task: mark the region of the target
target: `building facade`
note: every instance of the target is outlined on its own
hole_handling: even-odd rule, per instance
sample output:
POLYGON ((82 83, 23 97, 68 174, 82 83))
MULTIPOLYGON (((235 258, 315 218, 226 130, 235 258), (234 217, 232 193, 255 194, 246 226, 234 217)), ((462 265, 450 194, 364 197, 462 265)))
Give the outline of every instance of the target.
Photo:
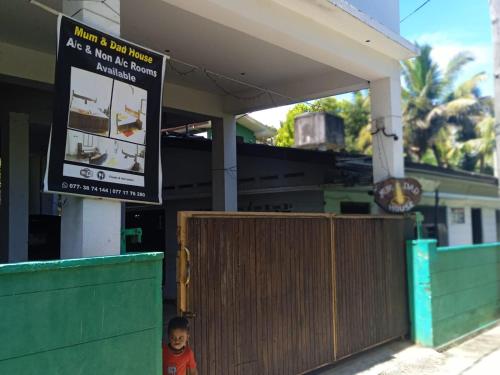
MULTIPOLYGON (((61 12, 110 33, 168 55, 164 89, 162 129, 209 121, 213 130, 213 147, 208 178, 204 180, 212 192, 208 209, 229 211, 238 209, 238 182, 241 162, 236 157, 236 119, 247 112, 369 88, 372 96, 372 117, 390 133, 402 134, 401 123, 399 61, 416 55, 418 49, 399 35, 398 0, 362 1, 342 1, 274 0, 265 2, 253 1, 212 0, 208 1, 148 0, 139 5, 133 0, 110 0, 105 3, 64 0, 60 2, 48 2, 41 7, 39 2, 8 2, 2 6, 1 18, 3 27, 0 36, 0 84, 4 97, 1 104, 1 129, 2 189, 1 212, 2 228, 1 261, 6 262, 28 260, 29 219, 39 215, 38 225, 43 226, 43 217, 47 216, 46 226, 51 227, 49 216, 61 216, 61 228, 74 228, 75 233, 104 233, 109 235, 97 240, 89 243, 90 247, 106 246, 110 254, 119 254, 119 228, 124 212, 119 205, 108 206, 115 216, 100 225, 97 219, 104 202, 85 214, 76 228, 69 208, 86 202, 41 193, 41 177, 44 173, 52 113, 57 12, 61 12)), ((378 181, 390 175, 400 177, 404 175, 401 136, 397 142, 381 135, 374 152, 388 155, 387 165, 381 166, 374 158, 373 179, 378 181)), ((186 172, 164 167, 165 178, 186 172)), ((67 257, 66 245, 67 240, 63 238, 60 256, 67 257)), ((166 198, 170 190, 164 188, 166 198)))

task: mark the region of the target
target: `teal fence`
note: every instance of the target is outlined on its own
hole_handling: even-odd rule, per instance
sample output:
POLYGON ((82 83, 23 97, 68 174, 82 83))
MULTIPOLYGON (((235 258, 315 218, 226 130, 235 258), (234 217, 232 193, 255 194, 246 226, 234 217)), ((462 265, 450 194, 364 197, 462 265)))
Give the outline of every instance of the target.
POLYGON ((45 262, 34 262, 0 265, 0 374, 32 375, 63 374, 104 375, 161 374, 162 300, 161 289, 162 253, 146 253, 117 256, 45 262))
POLYGON ((410 298, 410 314, 413 340, 419 344, 431 347, 440 347, 488 326, 500 319, 500 243, 450 247, 436 247, 436 240, 416 240, 408 242, 407 255, 410 298))

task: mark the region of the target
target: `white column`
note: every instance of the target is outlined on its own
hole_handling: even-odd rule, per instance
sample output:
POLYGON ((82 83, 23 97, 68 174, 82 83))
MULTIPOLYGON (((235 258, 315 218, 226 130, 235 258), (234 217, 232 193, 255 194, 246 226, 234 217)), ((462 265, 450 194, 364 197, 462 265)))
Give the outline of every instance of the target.
POLYGON ((28 230, 29 208, 29 115, 20 113, 8 113, 8 122, 2 126, 1 185, 1 216, 0 239, 1 243, 0 262, 19 262, 28 260, 28 230))
POLYGON ((61 236, 61 258, 76 258, 109 255, 120 255, 120 248, 121 210, 121 203, 107 200, 67 197, 63 197, 62 205, 61 236))
MULTIPOLYGON (((493 76, 494 80, 494 94, 493 99, 495 118, 495 129, 496 149, 494 153, 494 174, 497 179, 500 175, 500 96, 500 18, 499 20, 500 12, 500 4, 498 0, 489 0, 489 6, 493 44, 493 50, 494 54, 493 59, 494 72, 493 76)), ((500 191, 500 185, 498 187, 500 191)))
POLYGON ((401 91, 399 69, 399 65, 395 63, 393 76, 374 81, 370 85, 371 112, 373 127, 377 124, 378 128, 385 127, 385 134, 396 134, 397 140, 392 137, 385 136, 381 129, 377 134, 373 136, 373 174, 374 182, 378 182, 388 177, 404 177, 403 137, 401 109, 401 91))
MULTIPOLYGON (((122 202, 65 196, 63 200, 61 223, 61 259, 111 255, 120 255, 120 235, 122 215, 122 202)), ((63 9, 64 13, 98 29, 116 36, 120 36, 120 0, 107 0, 106 3, 93 1, 79 1, 63 0, 63 9)))
POLYGON ((36 215, 41 214, 41 188, 40 184, 41 178, 41 172, 40 163, 41 155, 38 153, 34 153, 29 155, 29 213, 36 215))
POLYGON ((63 13, 105 32, 116 36, 120 36, 120 0, 105 0, 107 2, 91 0, 63 0, 63 13))
POLYGON ((234 116, 223 116, 221 120, 212 121, 212 209, 215 211, 237 211, 237 168, 236 145, 236 120, 234 116))

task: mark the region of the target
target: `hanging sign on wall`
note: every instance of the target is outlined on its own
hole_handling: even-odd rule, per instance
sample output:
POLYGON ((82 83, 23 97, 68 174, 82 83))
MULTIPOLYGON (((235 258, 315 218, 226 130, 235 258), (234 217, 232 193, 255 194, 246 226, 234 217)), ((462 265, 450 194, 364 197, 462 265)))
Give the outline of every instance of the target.
POLYGON ((160 140, 162 97, 166 56, 103 32, 67 17, 60 15, 58 19, 58 31, 53 120, 43 191, 137 202, 161 203, 161 187, 160 140))
POLYGON ((386 211, 393 213, 403 213, 408 212, 417 205, 420 200, 422 192, 422 188, 420 184, 416 179, 408 178, 389 178, 374 185, 374 194, 375 202, 386 211))

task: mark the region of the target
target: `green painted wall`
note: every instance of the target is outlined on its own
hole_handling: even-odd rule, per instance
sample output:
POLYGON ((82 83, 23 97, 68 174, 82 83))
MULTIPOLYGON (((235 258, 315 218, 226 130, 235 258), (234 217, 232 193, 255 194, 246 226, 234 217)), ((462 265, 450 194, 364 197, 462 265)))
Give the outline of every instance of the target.
POLYGON ((326 190, 324 190, 324 212, 329 213, 340 213, 340 201, 338 196, 339 195, 334 192, 326 190))
POLYGON ((369 203, 373 206, 371 207, 372 212, 376 212, 375 204, 372 196, 368 195, 368 193, 364 191, 354 191, 351 189, 343 190, 337 187, 336 189, 326 188, 324 191, 324 212, 329 213, 341 213, 341 202, 359 202, 369 203))
POLYGON ((244 141, 244 143, 256 143, 256 138, 253 132, 237 123, 236 126, 236 135, 242 137, 244 141))
POLYGON ((33 375, 58 375, 69 374, 96 375, 161 374, 162 306, 161 281, 163 255, 159 252, 119 256, 44 262, 34 262, 0 265, 0 374, 33 375))
MULTIPOLYGON (((244 139, 244 143, 252 143, 252 144, 256 143, 256 138, 254 133, 250 130, 244 127, 237 123, 236 126, 236 136, 240 136, 244 139)), ((212 131, 213 130, 209 129, 207 131, 207 135, 208 139, 212 139, 212 131)))
POLYGON ((416 240, 408 244, 408 257, 410 300, 413 336, 416 342, 426 346, 439 347, 489 325, 500 319, 500 243, 451 247, 436 247, 436 240, 416 240))

